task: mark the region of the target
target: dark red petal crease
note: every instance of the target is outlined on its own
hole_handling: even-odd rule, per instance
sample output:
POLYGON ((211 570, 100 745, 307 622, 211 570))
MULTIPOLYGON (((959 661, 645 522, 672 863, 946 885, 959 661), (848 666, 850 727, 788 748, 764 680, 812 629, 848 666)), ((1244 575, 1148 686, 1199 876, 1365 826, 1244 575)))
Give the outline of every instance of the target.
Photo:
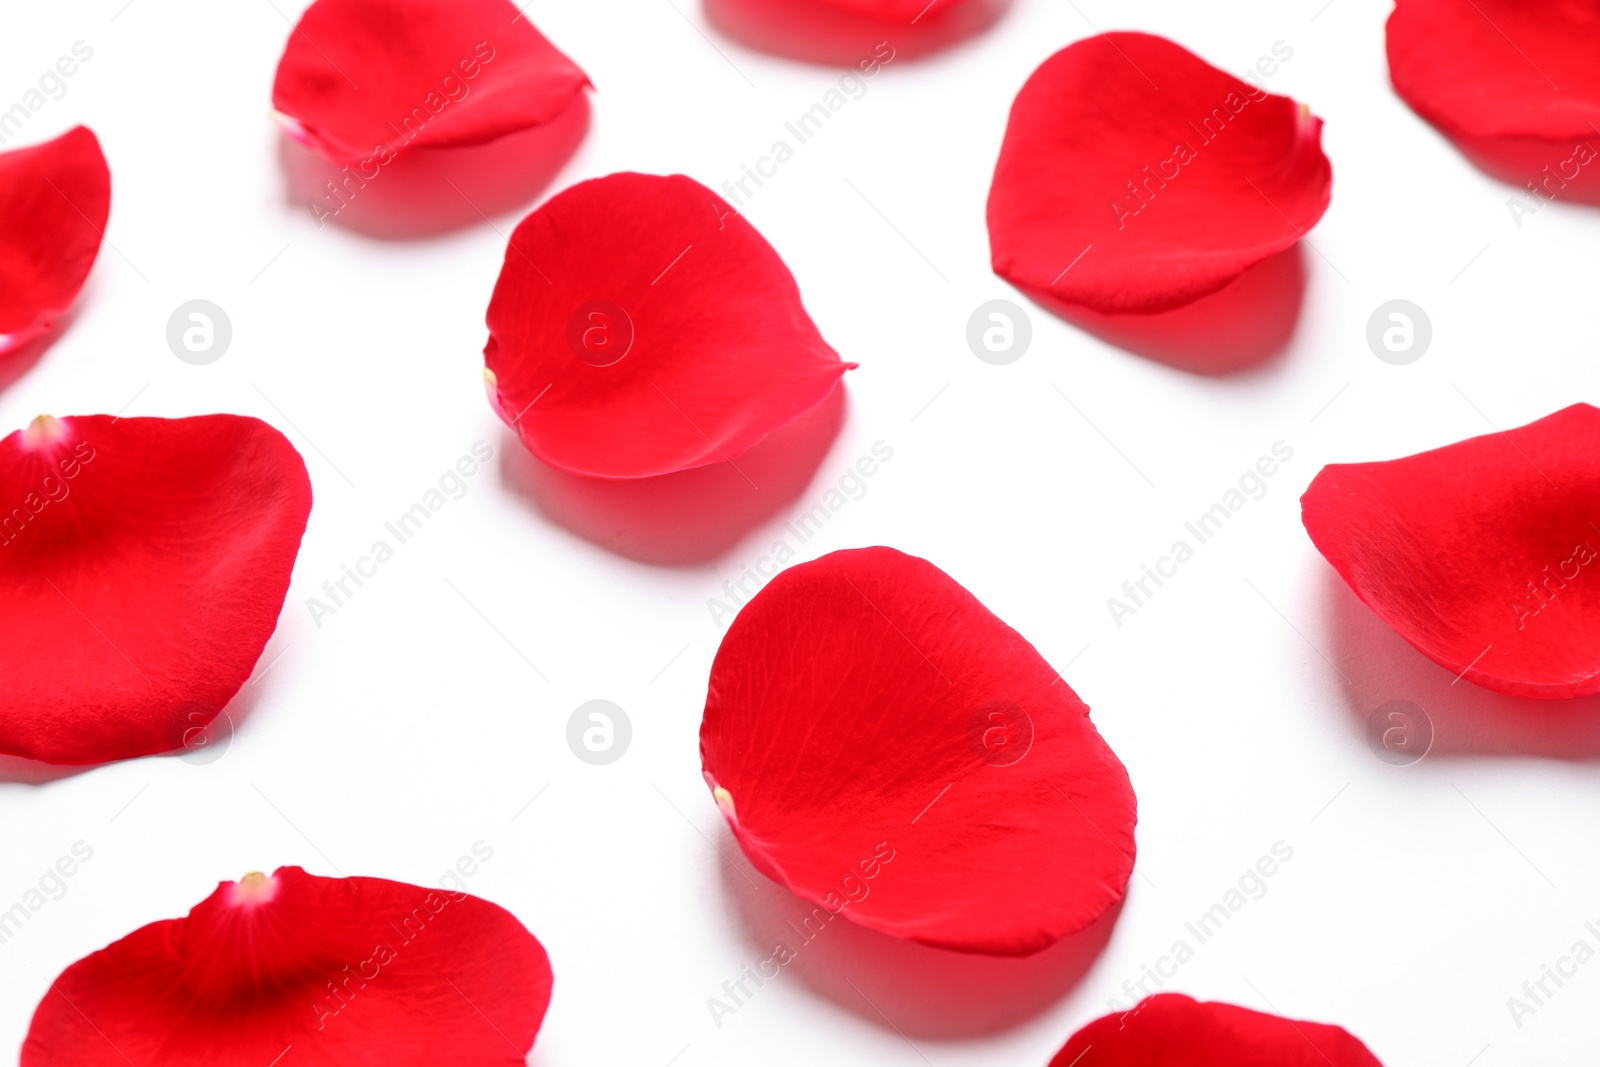
POLYGON ((1024 956, 1087 927, 1121 902, 1134 862, 1135 799, 1126 771, 1091 723, 1086 706, 1031 645, 947 575, 925 560, 882 547, 837 552, 781 572, 738 613, 715 657, 701 732, 704 776, 746 855, 757 868, 814 904, 819 923, 838 915, 881 932, 963 952, 1024 956))
POLYGON ((367 179, 404 147, 443 148, 482 144, 548 122, 564 111, 589 82, 586 74, 542 36, 512 0, 315 0, 291 34, 279 64, 273 90, 273 105, 292 134, 335 163, 360 163, 367 179))
POLYGON ((1482 436, 1393 461, 1330 465, 1321 470, 1302 498, 1303 522, 1313 542, 1365 604, 1421 652, 1453 674, 1497 692, 1534 698, 1568 698, 1600 691, 1600 409, 1579 403, 1518 429, 1482 436))
POLYGON ((96 137, 88 128, 81 126, 46 144, 0 153, 0 356, 47 331, 55 319, 70 307, 81 290, 98 255, 110 209, 110 173, 96 137))
POLYGON ((617 479, 649 477, 730 460, 824 400, 847 368, 807 316, 793 277, 776 252, 745 219, 713 192, 687 177, 623 173, 581 183, 563 192, 526 218, 513 233, 489 309, 486 379, 492 404, 532 453, 551 465, 581 475, 617 479))
POLYGON ((311 1067, 382 1064, 386 1067, 434 1067, 442 1062, 470 1067, 523 1067, 550 1000, 552 975, 545 949, 509 912, 471 895, 366 877, 321 878, 287 866, 269 877, 258 873, 221 886, 185 918, 156 922, 73 964, 54 982, 36 1010, 21 1056, 21 1067, 127 1067, 128 1063, 169 1067, 267 1067, 280 1059, 311 1067))
POLYGON ((1308 108, 1216 69, 1175 43, 1143 33, 1114 32, 1079 41, 1051 57, 1028 80, 1013 105, 987 208, 994 271, 1022 289, 1104 313, 1152 313, 1170 310, 1221 289, 1255 264, 1294 245, 1323 215, 1331 196, 1331 167, 1320 146, 1322 123, 1308 108))
POLYGON ((1382 1067, 1380 1061, 1355 1037, 1338 1026, 1289 1019, 1222 1003, 1197 1001, 1180 994, 1157 994, 1137 1003, 1133 1008, 1103 1016, 1078 1031, 1051 1061, 1049 1067, 1297 1067, 1382 1067))
POLYGON ((0 660, 0 752, 59 764, 99 763, 181 748, 210 722, 245 683, 276 626, 311 505, 311 486, 301 457, 278 431, 254 418, 213 415, 177 420, 101 416, 43 417, 0 442, 0 660))

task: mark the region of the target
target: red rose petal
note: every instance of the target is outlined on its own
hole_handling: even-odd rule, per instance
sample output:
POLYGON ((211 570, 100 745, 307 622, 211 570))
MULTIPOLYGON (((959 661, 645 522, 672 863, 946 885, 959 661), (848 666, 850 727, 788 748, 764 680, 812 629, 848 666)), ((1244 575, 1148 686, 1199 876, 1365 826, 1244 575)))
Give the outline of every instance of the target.
POLYGON ((99 250, 110 209, 110 174, 96 136, 81 125, 52 142, 0 154, 0 356, 47 331, 54 320, 72 305, 85 282, 99 250))
POLYGON ((821 908, 889 934, 964 952, 1027 955, 1088 926, 1122 900, 1134 860, 1135 798, 1125 770, 1094 728, 1085 705, 1027 641, 929 562, 882 547, 837 552, 782 572, 757 594, 733 620, 714 661, 700 738, 704 773, 741 846, 756 867, 821 908))
POLYGON ((548 122, 564 111, 589 82, 587 76, 538 32, 510 0, 318 0, 307 9, 289 40, 277 71, 272 102, 293 135, 336 163, 385 162, 405 146, 440 148, 480 144, 548 122))
POLYGON ((914 19, 919 21, 928 17, 941 16, 947 11, 960 5, 964 0, 815 0, 825 6, 875 19, 898 23, 909 23, 914 19))
POLYGON ((1019 287, 1105 313, 1148 313, 1171 310, 1220 289, 1255 264, 1292 246, 1322 217, 1331 197, 1331 168, 1320 147, 1321 120, 1287 97, 1270 95, 1212 66, 1170 41, 1143 33, 1117 32, 1081 40, 1048 59, 1027 81, 1014 104, 989 199, 988 214, 994 270, 1019 287))
POLYGON ((94 763, 174 750, 215 717, 246 681, 276 625, 311 505, 311 489, 302 459, 281 433, 254 418, 214 415, 176 420, 87 416, 40 420, 0 442, 0 630, 0 752, 60 764, 94 763))
POLYGON ((1381 1067, 1380 1061, 1356 1038, 1338 1026, 1293 1020, 1222 1003, 1200 1002, 1179 994, 1159 994, 1143 1000, 1132 1009, 1103 1016, 1078 1031, 1052 1060, 1049 1067, 1304 1067, 1381 1067))
POLYGON ((849 367, 824 341, 802 306, 794 279, 775 251, 745 219, 709 190, 689 178, 624 173, 577 184, 526 217, 513 234, 487 316, 486 378, 492 405, 534 454, 551 465, 581 475, 617 479, 648 477, 730 460, 825 399, 849 367))
POLYGON ((1455 675, 1500 693, 1537 698, 1567 698, 1600 692, 1600 516, 1600 410, 1580 403, 1518 429, 1486 435, 1394 461, 1326 466, 1302 496, 1303 522, 1313 542, 1364 603, 1418 650, 1455 675))
POLYGON ((1595 202, 1600 196, 1594 119, 1600 114, 1600 8, 1592 3, 1525 4, 1512 0, 1399 0, 1387 24, 1387 49, 1391 78, 1397 92, 1417 113, 1452 138, 1473 162, 1497 177, 1517 184, 1532 183, 1540 200, 1558 197, 1595 202))
POLYGON ((21 1056, 21 1067, 126 1067, 129 1063, 170 1067, 265 1067, 278 1061, 318 1067, 356 1064, 431 1067, 443 1062, 470 1067, 523 1067, 549 1002, 553 977, 544 948, 509 912, 475 897, 373 878, 321 878, 289 866, 269 877, 257 873, 221 886, 184 919, 155 922, 72 965, 56 980, 35 1013, 21 1056))
POLYGON ((747 47, 816 64, 843 68, 836 85, 851 99, 861 98, 884 68, 942 50, 990 29, 1007 11, 1009 0, 854 0, 703 0, 702 11, 715 30, 747 47))
POLYGON ((1600 7, 1587 2, 1530 4, 1516 0, 1399 0, 1387 24, 1387 51, 1393 84, 1404 100, 1427 120, 1450 134, 1469 137, 1531 136, 1564 142, 1594 138, 1593 123, 1600 110, 1600 7))

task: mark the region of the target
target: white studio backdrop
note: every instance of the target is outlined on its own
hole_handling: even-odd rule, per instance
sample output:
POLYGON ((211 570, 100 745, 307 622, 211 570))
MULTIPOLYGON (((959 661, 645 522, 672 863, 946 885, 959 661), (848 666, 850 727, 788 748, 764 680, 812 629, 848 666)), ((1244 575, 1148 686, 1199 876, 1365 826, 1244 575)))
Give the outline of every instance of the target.
POLYGON ((478 849, 468 890, 510 909, 547 945, 557 986, 532 1064, 1009 1064, 1036 1067, 1159 959, 1273 847, 1293 854, 1163 988, 1349 1027, 1390 1067, 1587 1063, 1599 1032, 1600 963, 1581 970, 1518 1027, 1505 1004, 1600 920, 1595 705, 1517 702, 1457 683, 1385 628, 1342 587, 1300 527, 1297 498, 1323 463, 1393 457, 1530 421, 1595 393, 1597 210, 1556 204, 1515 222, 1508 197, 1393 95, 1383 59, 1384 0, 1018 1, 990 30, 933 55, 892 61, 742 208, 786 260, 824 337, 859 368, 847 376, 837 435, 796 431, 751 460, 758 491, 718 470, 628 497, 543 471, 494 418, 480 384, 484 313, 511 228, 538 201, 578 181, 622 170, 686 174, 720 190, 838 82, 843 70, 757 52, 718 31, 693 0, 533 1, 526 15, 594 79, 588 136, 537 198, 433 236, 396 239, 318 223, 294 183, 296 160, 267 116, 275 63, 302 4, 281 0, 110 0, 10 4, 0 13, 0 106, 10 106, 80 40, 94 53, 12 144, 37 143, 84 122, 100 136, 114 176, 108 240, 67 331, 0 393, 6 433, 40 413, 251 414, 273 423, 305 454, 317 498, 285 610, 254 681, 229 710, 238 730, 214 761, 148 757, 55 777, 9 762, 0 774, 0 910, 16 902, 80 842, 94 853, 0 950, 0 1047, 12 1056, 52 978, 73 961, 150 921, 182 915, 222 880, 285 864, 429 884, 478 849), (745 863, 700 778, 696 736, 709 666, 725 624, 708 607, 878 443, 893 452, 797 554, 882 543, 932 559, 1032 641, 1087 702, 1139 793, 1139 865, 1125 905, 1094 941, 1011 962, 942 954, 839 922, 719 1026, 705 1004, 810 909, 745 863), (1333 204, 1303 250, 1304 304, 1283 354, 1235 376, 1197 376, 1115 348, 1038 307, 990 273, 983 207, 1011 99, 1037 64, 1072 41, 1113 27, 1155 31, 1240 74, 1281 43, 1293 51, 1269 82, 1325 117, 1333 204), (1135 614, 1114 623, 1105 603, 1277 444, 1293 452, 1251 502, 1135 614), (475 446, 494 458, 335 615, 313 620, 306 603, 475 446), (1414 766, 1385 763, 1367 743, 1366 719, 1388 700, 1411 700, 1433 718, 1435 750, 1414 766), (1415 302, 1432 322, 1431 348, 1410 366, 1380 362, 1364 336, 1373 309, 1394 298, 1415 302), (968 316, 995 298, 1025 307, 1034 339, 1023 359, 994 367, 968 349, 968 316), (595 698, 616 702, 633 725, 626 754, 603 767, 580 761, 566 743, 569 715, 595 698), (197 298, 224 309, 234 335, 223 359, 192 367, 167 347, 168 316, 197 298))

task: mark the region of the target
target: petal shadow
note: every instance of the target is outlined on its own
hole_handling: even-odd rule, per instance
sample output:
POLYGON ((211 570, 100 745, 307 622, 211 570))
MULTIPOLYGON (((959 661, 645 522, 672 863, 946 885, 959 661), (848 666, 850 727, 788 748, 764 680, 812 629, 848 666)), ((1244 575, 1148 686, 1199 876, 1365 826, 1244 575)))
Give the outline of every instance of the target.
MULTIPOLYGON (((7 389, 23 377, 40 362, 45 354, 71 327, 79 312, 79 303, 75 304, 55 320, 48 329, 18 346, 0 354, 0 391, 7 389)), ((78 295, 83 300, 88 287, 78 295)))
POLYGON ((1451 141, 1475 166, 1496 179, 1524 190, 1523 198, 1530 206, 1541 201, 1554 200, 1600 206, 1600 155, 1590 142, 1562 142, 1530 137, 1507 137, 1485 138, 1451 137, 1451 141), (1581 163, 1578 147, 1586 148, 1589 162, 1581 163), (1531 183, 1538 191, 1527 190, 1531 183))
POLYGON ((714 561, 732 549, 746 534, 795 500, 807 488, 841 430, 847 411, 846 390, 838 384, 823 402, 729 462, 644 479, 621 481, 587 478, 553 468, 534 457, 508 428, 502 435, 501 482, 544 517, 602 548, 640 562, 670 566, 687 566, 714 561))
POLYGON ((1539 700, 1502 695, 1457 677, 1422 654, 1362 603, 1332 568, 1325 566, 1321 599, 1330 655, 1341 676, 1341 686, 1356 742, 1362 744, 1369 718, 1391 700, 1407 700, 1421 708, 1432 722, 1433 740, 1425 758, 1497 756, 1531 756, 1576 761, 1600 758, 1600 696, 1560 700, 1539 700))
POLYGON ((1292 340, 1300 319, 1307 279, 1302 243, 1297 244, 1260 262, 1219 291, 1172 311, 1154 314, 1108 314, 1065 303, 1045 293, 1029 291, 1030 298, 1072 324, 1117 347, 1188 372, 1209 376, 1226 376, 1258 369, 1282 356, 1292 340))
POLYGON ((587 93, 580 93, 563 113, 549 123, 478 146, 444 149, 415 149, 402 152, 386 165, 338 167, 287 135, 280 136, 279 160, 286 179, 286 203, 319 219, 319 226, 332 225, 382 240, 405 240, 442 234, 480 224, 489 218, 526 207, 539 197, 575 153, 589 130, 592 113, 587 93))
POLYGON ((775 945, 781 942, 795 953, 774 981, 798 978, 809 990, 872 1024, 893 1029, 905 1037, 951 1041, 1001 1033, 1022 1025, 1051 1008, 1078 986, 1107 945, 1122 908, 1121 902, 1087 929, 1027 958, 1000 958, 954 952, 900 939, 855 924, 843 914, 812 932, 802 925, 815 906, 753 869, 725 825, 718 846, 727 862, 718 863, 724 893, 751 956, 751 967, 773 955, 775 945))
MULTIPOLYGON (((218 762, 230 748, 235 734, 257 710, 267 690, 265 678, 277 654, 273 650, 275 638, 268 645, 257 665, 256 673, 204 728, 180 719, 172 727, 173 747, 170 751, 154 754, 150 758, 166 759, 176 757, 198 766, 218 762)), ((108 764, 57 765, 0 753, 0 785, 12 784, 41 785, 91 771, 108 764)), ((283 612, 290 610, 286 602, 283 612)), ((119 759, 107 763, 125 762, 119 759)))

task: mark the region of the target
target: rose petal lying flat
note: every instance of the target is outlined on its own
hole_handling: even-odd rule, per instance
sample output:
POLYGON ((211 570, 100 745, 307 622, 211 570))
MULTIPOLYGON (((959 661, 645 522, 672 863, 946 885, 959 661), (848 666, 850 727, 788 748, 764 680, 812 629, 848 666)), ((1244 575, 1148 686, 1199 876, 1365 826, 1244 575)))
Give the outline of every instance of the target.
POLYGON ((765 874, 818 905, 812 917, 824 924, 837 914, 885 933, 955 950, 998 955, 1027 955, 1092 924, 1122 900, 1134 860, 1135 799, 1125 769, 1093 727, 1086 707, 1032 646, 947 575, 924 560, 882 547, 836 552, 780 573, 734 619, 715 658, 701 732, 704 775, 747 857, 765 874))
POLYGON ((564 111, 589 82, 586 75, 533 27, 510 0, 315 0, 290 36, 276 74, 272 104, 292 134, 335 163, 387 164, 405 146, 440 148, 480 144, 546 123, 564 111))
POLYGON ((1021 288, 1105 313, 1150 313, 1170 310, 1222 288, 1256 263, 1295 244, 1323 215, 1331 195, 1331 168, 1320 147, 1321 121, 1291 99, 1268 93, 1213 67, 1171 41, 1141 33, 1118 32, 1080 40, 1049 59, 1031 76, 1014 103, 990 194, 988 216, 994 270, 1021 288))
POLYGON ((943 16, 946 12, 971 0, 816 0, 826 6, 872 18, 889 22, 909 24, 943 16))
POLYGON ((1600 5, 1585 1, 1533 4, 1516 0, 1399 0, 1387 24, 1387 50, 1392 81, 1400 96, 1423 117, 1449 134, 1465 137, 1529 136, 1558 141, 1567 149, 1574 140, 1587 142, 1597 137, 1593 124, 1600 112, 1600 5))
POLYGON ((553 976, 543 947, 509 912, 470 895, 372 878, 321 878, 287 866, 270 877, 257 873, 221 886, 184 919, 155 922, 70 966, 53 984, 36 1011, 21 1057, 21 1067, 127 1067, 128 1063, 169 1067, 266 1067, 280 1060, 309 1067, 382 1064, 386 1067, 434 1067, 442 1062, 469 1067, 522 1067, 549 1004, 553 976))
POLYGON ((1303 522, 1316 546, 1366 604, 1418 650, 1452 673, 1497 692, 1528 697, 1561 698, 1600 693, 1600 506, 1600 410, 1580 403, 1521 428, 1479 437, 1394 461, 1329 465, 1318 474, 1302 498, 1303 522))
POLYGON ((624 173, 581 183, 561 193, 525 219, 513 234, 487 315, 486 379, 492 404, 534 455, 553 466, 581 475, 618 479, 641 478, 727 461, 823 401, 847 368, 807 316, 790 270, 754 228, 714 193, 688 178, 624 173))
POLYGON ((311 489, 303 461, 282 434, 254 418, 214 415, 178 420, 92 416, 40 419, 0 442, 0 631, 0 752, 60 764, 96 763, 177 749, 214 718, 247 680, 277 622, 311 505, 311 489))
POLYGON ((54 320, 69 308, 84 285, 99 250, 110 209, 110 173, 96 137, 89 129, 81 126, 46 144, 0 153, 0 356, 47 331, 54 320))
POLYGON ((1223 1003, 1200 1002, 1178 994, 1159 994, 1143 1000, 1128 1011, 1112 1013, 1095 1020, 1076 1033, 1050 1062, 1050 1067, 1296 1067, 1381 1067, 1380 1061, 1356 1038, 1338 1026, 1292 1020, 1223 1003))

